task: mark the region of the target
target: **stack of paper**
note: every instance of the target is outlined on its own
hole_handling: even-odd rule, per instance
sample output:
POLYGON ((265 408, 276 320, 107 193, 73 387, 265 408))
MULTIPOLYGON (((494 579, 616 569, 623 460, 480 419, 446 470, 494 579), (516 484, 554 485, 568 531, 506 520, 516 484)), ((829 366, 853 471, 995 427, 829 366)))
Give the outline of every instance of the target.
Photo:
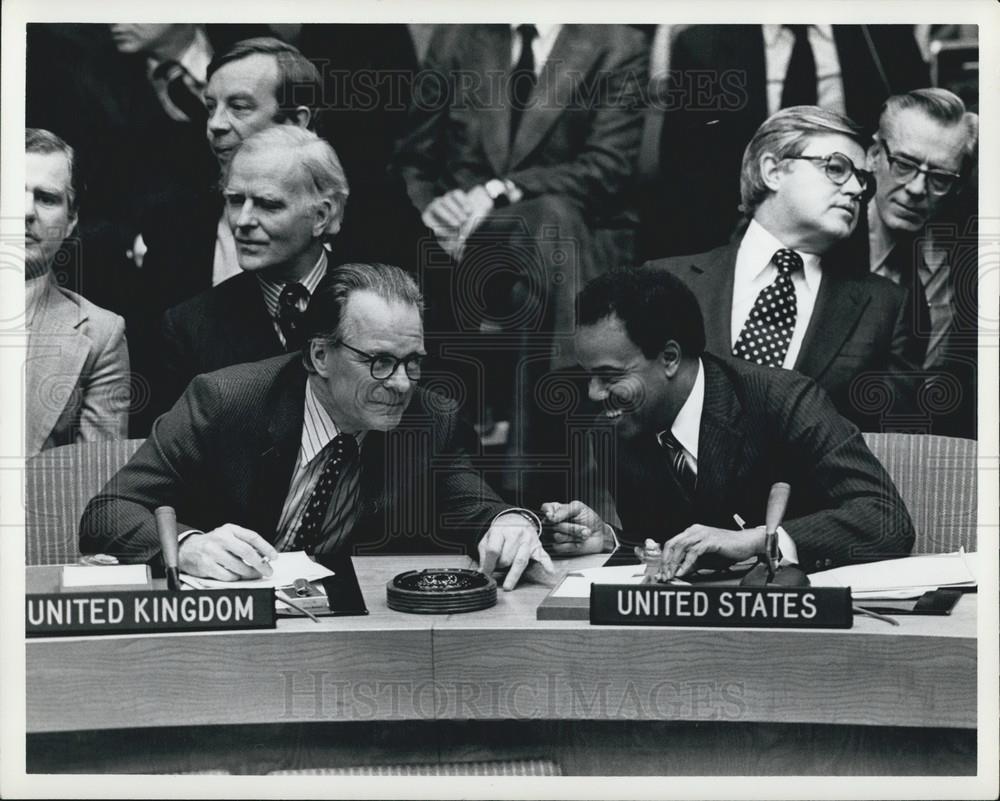
MULTIPOLYGON (((645 575, 645 565, 641 564, 608 567, 599 567, 570 572, 557 589, 552 592, 550 597, 563 598, 589 598, 591 584, 641 584, 645 575)), ((678 580, 678 584, 687 584, 678 580)))
MULTIPOLYGON (((303 551, 280 552, 278 558, 269 562, 274 574, 271 577, 253 580, 242 580, 237 583, 240 588, 272 588, 291 585, 298 579, 312 581, 333 575, 333 571, 314 561, 303 551)), ((232 588, 238 585, 234 582, 189 576, 181 573, 183 579, 192 586, 200 588, 232 588)))
POLYGON ((955 553, 917 556, 858 565, 847 566, 810 574, 809 578, 812 586, 848 586, 852 588, 852 596, 855 600, 917 598, 927 591, 945 587, 976 586, 978 554, 961 551, 955 553))

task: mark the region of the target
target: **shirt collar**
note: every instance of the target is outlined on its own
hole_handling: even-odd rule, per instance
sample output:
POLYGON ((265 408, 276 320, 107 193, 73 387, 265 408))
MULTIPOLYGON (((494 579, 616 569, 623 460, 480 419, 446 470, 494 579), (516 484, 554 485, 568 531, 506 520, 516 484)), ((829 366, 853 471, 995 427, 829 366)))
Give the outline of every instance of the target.
MULTIPOLYGON (((330 442, 340 433, 339 428, 322 404, 314 392, 312 380, 307 378, 304 405, 304 411, 300 450, 300 463, 303 467, 311 463, 330 442)), ((356 436, 359 447, 364 438, 366 432, 361 431, 356 436)))
MULTIPOLYGON (((785 26, 780 24, 764 24, 762 27, 766 46, 773 46, 783 31, 785 26)), ((831 41, 833 40, 833 32, 832 25, 827 24, 825 25, 816 24, 807 26, 825 39, 831 41)))
MULTIPOLYGON (((700 424, 703 410, 705 390, 704 368, 701 359, 698 359, 698 371, 692 389, 671 425, 670 432, 682 447, 697 461, 698 453, 700 424)), ((664 433, 662 431, 657 434, 657 440, 664 433)))
MULTIPOLYGON (((274 318, 278 312, 278 302, 281 291, 290 281, 286 280, 274 281, 263 277, 258 273, 256 277, 261 287, 269 314, 274 318)), ((305 276, 298 280, 309 293, 310 297, 327 272, 328 262, 326 250, 324 246, 315 265, 305 276)))
MULTIPOLYGON (((537 39, 541 41, 549 41, 555 38, 562 26, 561 24, 531 23, 535 25, 538 34, 537 39)), ((510 23, 510 28, 513 36, 517 34, 517 29, 521 24, 525 24, 524 22, 510 23)))
MULTIPOLYGON (((213 56, 213 49, 204 31, 199 26, 195 31, 192 42, 176 60, 196 84, 200 88, 204 88, 207 82, 207 70, 213 56)), ((156 69, 164 61, 150 58, 147 62, 148 74, 152 75, 156 69)))
MULTIPOLYGON (((760 276, 768 267, 776 251, 787 247, 754 218, 749 224, 739 247, 737 264, 745 266, 752 273, 746 277, 751 282, 760 276)), ((802 274, 808 289, 813 293, 817 293, 821 277, 821 255, 796 250, 795 252, 803 259, 803 269, 802 274)))

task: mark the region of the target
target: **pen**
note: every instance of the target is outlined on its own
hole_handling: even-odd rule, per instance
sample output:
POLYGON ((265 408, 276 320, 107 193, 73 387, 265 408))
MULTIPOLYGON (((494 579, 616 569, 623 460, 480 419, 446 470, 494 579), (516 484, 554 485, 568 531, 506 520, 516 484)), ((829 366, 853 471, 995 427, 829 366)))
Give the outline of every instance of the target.
POLYGON ((280 602, 306 616, 307 616, 317 623, 321 622, 318 617, 308 610, 289 600, 283 597, 276 597, 276 601, 280 602))
POLYGON ((857 605, 852 605, 852 609, 855 613, 871 617, 875 619, 883 621, 895 626, 900 626, 899 622, 892 618, 857 605))

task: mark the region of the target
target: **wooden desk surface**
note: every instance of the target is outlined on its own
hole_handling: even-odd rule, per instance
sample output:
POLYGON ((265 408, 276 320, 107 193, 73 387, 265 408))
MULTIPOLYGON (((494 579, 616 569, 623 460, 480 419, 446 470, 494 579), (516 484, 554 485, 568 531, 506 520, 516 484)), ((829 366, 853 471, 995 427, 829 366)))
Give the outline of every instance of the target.
MULTIPOLYGON (((469 565, 463 558, 421 557, 359 557, 354 562, 370 613, 362 618, 280 619, 277 630, 33 639, 27 641, 27 723, 29 732, 135 727, 316 721, 557 719, 803 722, 900 726, 976 728, 976 594, 963 597, 950 617, 899 617, 900 627, 857 616, 852 630, 813 631, 698 628, 592 627, 579 621, 536 621, 535 610, 550 588, 527 582, 511 593, 500 592, 497 607, 481 612, 439 617, 399 613, 386 608, 385 583, 396 573, 420 567, 469 565)), ((595 556, 556 563, 561 570, 590 566, 595 556)))

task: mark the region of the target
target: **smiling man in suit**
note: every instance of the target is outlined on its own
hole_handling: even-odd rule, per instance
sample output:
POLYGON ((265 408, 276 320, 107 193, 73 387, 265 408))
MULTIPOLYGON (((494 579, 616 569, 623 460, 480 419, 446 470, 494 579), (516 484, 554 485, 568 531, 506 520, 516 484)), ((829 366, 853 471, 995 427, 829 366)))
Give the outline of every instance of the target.
POLYGON ((824 257, 852 233, 875 186, 874 177, 863 169, 866 154, 850 119, 814 106, 797 106, 776 113, 759 128, 745 151, 740 184, 747 229, 740 240, 705 253, 650 262, 681 278, 692 290, 704 312, 708 351, 720 355, 734 355, 763 365, 793 369, 812 378, 828 392, 840 412, 866 430, 879 430, 885 394, 898 398, 897 412, 912 400, 914 366, 908 356, 908 333, 912 330, 904 290, 884 278, 851 270, 824 257))
MULTIPOLYGON (((477 550, 483 571, 510 567, 503 587, 512 590, 531 559, 554 572, 539 539, 540 523, 532 513, 506 507, 471 467, 467 456, 475 438, 449 400, 417 387, 425 355, 420 294, 413 280, 396 266, 353 264, 336 268, 312 300, 302 324, 304 344, 300 352, 197 376, 178 403, 155 423, 151 437, 87 507, 80 528, 81 551, 111 553, 130 561, 146 561, 160 551, 153 511, 158 505, 174 506, 180 524, 180 568, 192 574, 226 580, 255 577, 270 572, 263 561, 286 549, 328 554, 477 550)), ((241 208, 255 196, 232 181, 226 195, 238 194, 241 208)), ((269 245, 254 250, 254 260, 261 260, 269 245)))
MULTIPOLYGON (((809 572, 845 564, 904 556, 912 549, 914 534, 910 517, 889 476, 868 449, 858 429, 836 413, 826 394, 814 382, 791 371, 773 370, 704 352, 705 338, 698 302, 678 277, 646 265, 633 271, 616 271, 595 279, 581 292, 575 345, 578 361, 589 377, 589 398, 604 408, 599 422, 612 430, 611 464, 598 467, 611 477, 611 490, 622 526, 620 539, 631 545, 664 541, 663 568, 669 578, 702 567, 720 567, 764 553, 764 516, 770 485, 781 480, 791 485, 791 497, 779 539, 782 559, 809 572), (748 521, 746 530, 733 529, 734 513, 748 521)), ((542 505, 554 529, 554 553, 600 551, 611 537, 609 527, 589 506, 576 501, 542 505)))
POLYGON ((76 442, 121 438, 126 435, 129 398, 129 365, 124 319, 59 286, 52 272, 53 261, 78 224, 78 199, 74 180, 75 152, 65 141, 48 131, 29 127, 26 131, 25 206, 25 305, 28 340, 25 399, 26 413, 26 456, 31 456, 44 449, 76 442))
POLYGON ((297 126, 274 126, 247 138, 231 159, 223 186, 226 219, 231 228, 242 273, 166 312, 162 333, 162 393, 159 402, 164 408, 177 399, 194 376, 237 363, 255 361, 301 347, 299 326, 310 297, 327 272, 328 258, 324 243, 338 232, 348 196, 348 185, 333 147, 313 133, 297 126))

